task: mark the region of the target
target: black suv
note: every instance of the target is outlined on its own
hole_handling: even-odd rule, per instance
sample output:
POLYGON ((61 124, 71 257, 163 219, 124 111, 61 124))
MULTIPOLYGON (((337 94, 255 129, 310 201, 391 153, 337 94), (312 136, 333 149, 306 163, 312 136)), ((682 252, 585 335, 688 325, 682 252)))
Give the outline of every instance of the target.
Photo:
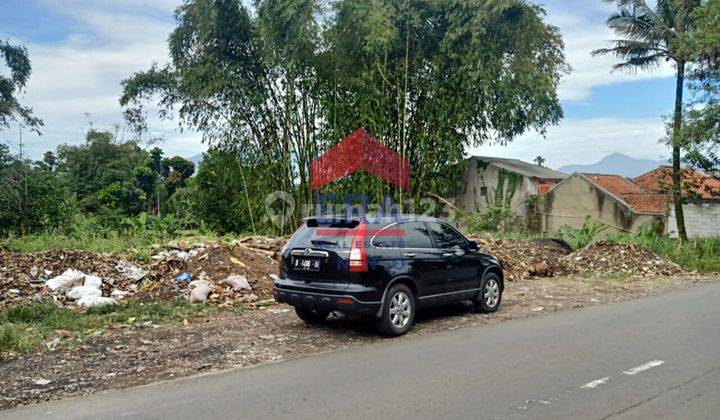
POLYGON ((307 218, 282 251, 279 276, 276 280, 274 291, 276 300, 294 306, 298 316, 305 321, 311 323, 324 321, 333 310, 349 315, 358 314, 375 320, 381 332, 391 336, 403 335, 412 327, 416 309, 471 299, 478 311, 487 313, 496 311, 500 304, 504 285, 502 270, 496 258, 480 251, 476 242, 468 240, 452 226, 435 218, 409 215, 359 218, 330 216, 307 218))

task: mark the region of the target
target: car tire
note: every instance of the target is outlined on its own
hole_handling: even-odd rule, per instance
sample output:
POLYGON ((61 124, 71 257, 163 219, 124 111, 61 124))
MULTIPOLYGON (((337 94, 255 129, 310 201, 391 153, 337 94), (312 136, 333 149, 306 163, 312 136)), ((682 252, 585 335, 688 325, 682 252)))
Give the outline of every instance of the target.
POLYGON ((303 308, 295 307, 295 311, 298 317, 305 322, 309 324, 316 324, 321 323, 326 320, 330 313, 329 311, 321 311, 303 308))
POLYGON ((492 313, 498 310, 501 303, 503 289, 502 284, 498 275, 494 273, 487 273, 481 281, 480 291, 473 302, 476 312, 481 313, 492 313))
POLYGON ((391 286, 387 293, 382 305, 381 317, 376 322, 378 330, 384 335, 392 337, 403 335, 409 331, 413 325, 416 308, 416 303, 414 295, 410 288, 403 284, 399 284, 391 286))

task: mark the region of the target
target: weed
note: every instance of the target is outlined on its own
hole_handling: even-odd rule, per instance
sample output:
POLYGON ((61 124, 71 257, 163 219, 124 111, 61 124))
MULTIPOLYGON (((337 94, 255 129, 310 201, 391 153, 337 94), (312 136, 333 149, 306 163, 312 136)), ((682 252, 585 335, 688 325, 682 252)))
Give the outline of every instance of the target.
POLYGON ((172 302, 143 303, 130 301, 115 305, 89 309, 84 313, 56 306, 53 302, 35 302, 11 307, 0 314, 0 354, 11 351, 15 352, 32 350, 41 347, 42 343, 57 335, 57 330, 72 335, 81 340, 93 332, 105 329, 108 325, 119 324, 138 324, 148 322, 156 324, 178 321, 186 317, 215 312, 222 310, 215 307, 192 305, 184 299, 172 302))

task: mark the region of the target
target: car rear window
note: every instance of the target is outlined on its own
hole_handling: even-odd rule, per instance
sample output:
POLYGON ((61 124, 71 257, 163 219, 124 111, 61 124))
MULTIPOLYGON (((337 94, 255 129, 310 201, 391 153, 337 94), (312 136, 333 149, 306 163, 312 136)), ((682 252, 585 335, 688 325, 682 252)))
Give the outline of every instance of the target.
POLYGON ((355 228, 359 225, 359 221, 338 221, 324 222, 313 219, 308 219, 300 228, 292 238, 288 245, 289 248, 302 247, 325 248, 350 248, 356 231, 355 228))

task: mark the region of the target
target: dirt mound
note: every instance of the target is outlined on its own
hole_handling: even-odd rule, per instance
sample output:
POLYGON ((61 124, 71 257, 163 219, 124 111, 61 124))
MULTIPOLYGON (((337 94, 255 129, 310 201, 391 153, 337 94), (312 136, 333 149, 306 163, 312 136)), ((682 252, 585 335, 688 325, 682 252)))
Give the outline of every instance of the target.
POLYGON ((568 244, 561 240, 550 238, 537 238, 525 240, 479 238, 483 250, 496 256, 503 268, 506 278, 510 281, 516 281, 534 277, 552 277, 557 274, 561 274, 567 271, 563 263, 563 257, 571 253, 571 249, 568 244))
POLYGON ((272 299, 273 280, 269 275, 277 273, 277 262, 274 256, 282 245, 281 238, 272 238, 265 241, 260 238, 230 245, 218 243, 202 244, 179 241, 169 244, 166 249, 151 257, 151 261, 135 261, 125 262, 119 257, 79 251, 52 251, 24 254, 0 250, 0 306, 51 297, 60 304, 75 305, 62 291, 52 292, 45 287, 46 282, 70 269, 102 278, 102 296, 109 297, 113 291, 126 292, 128 297, 144 301, 186 298, 190 295, 189 284, 191 280, 202 280, 208 282, 212 289, 208 296, 208 303, 218 305, 234 305, 240 303, 260 304, 272 299), (252 290, 235 290, 231 284, 225 284, 225 280, 232 275, 245 277, 252 290), (139 279, 132 279, 118 267, 120 263, 136 268, 141 274, 139 279))
POLYGON ((206 247, 192 249, 188 252, 189 256, 184 259, 176 254, 162 259, 150 265, 149 269, 158 276, 153 284, 146 288, 146 295, 155 298, 162 298, 170 292, 176 295, 187 295, 187 290, 186 286, 189 281, 178 281, 178 276, 187 272, 190 276, 189 280, 200 279, 209 281, 214 287, 208 299, 208 303, 224 305, 247 302, 255 303, 272 299, 273 280, 269 275, 278 273, 278 265, 271 252, 266 252, 239 244, 229 246, 217 244, 212 244, 206 247), (242 275, 247 279, 252 288, 251 293, 238 293, 233 291, 232 287, 224 282, 230 275, 242 275))
POLYGON ((667 276, 680 274, 685 271, 677 264, 659 257, 644 246, 635 244, 624 244, 607 241, 599 241, 565 257, 563 262, 571 273, 590 273, 594 275, 626 275, 638 277, 657 276, 667 276))

